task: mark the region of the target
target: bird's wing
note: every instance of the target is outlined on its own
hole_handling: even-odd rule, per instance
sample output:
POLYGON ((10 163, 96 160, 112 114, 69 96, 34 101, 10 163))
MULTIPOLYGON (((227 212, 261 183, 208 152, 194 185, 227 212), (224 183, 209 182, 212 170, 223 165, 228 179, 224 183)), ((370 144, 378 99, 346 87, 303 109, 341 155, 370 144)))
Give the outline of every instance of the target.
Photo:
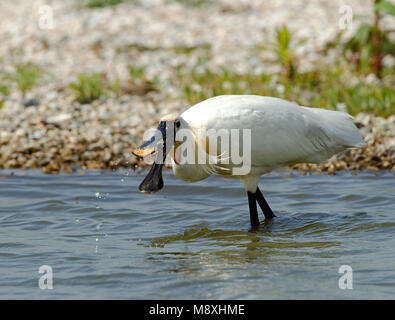
POLYGON ((289 107, 271 111, 256 110, 252 113, 254 118, 261 120, 259 124, 255 124, 252 128, 252 164, 258 166, 274 166, 283 165, 301 162, 320 162, 330 157, 337 152, 344 150, 344 146, 338 143, 327 129, 318 121, 317 117, 308 113, 303 111, 300 107, 289 107))
MULTIPOLYGON (((303 107, 277 98, 254 96, 244 96, 223 96, 210 99, 196 105, 183 114, 192 126, 208 128, 217 130, 224 129, 240 129, 240 143, 243 130, 251 130, 251 162, 253 166, 265 166, 272 167, 300 162, 320 162, 343 150, 348 147, 359 147, 364 145, 361 135, 346 113, 326 110, 303 107)), ((239 143, 240 154, 249 146, 239 143)))

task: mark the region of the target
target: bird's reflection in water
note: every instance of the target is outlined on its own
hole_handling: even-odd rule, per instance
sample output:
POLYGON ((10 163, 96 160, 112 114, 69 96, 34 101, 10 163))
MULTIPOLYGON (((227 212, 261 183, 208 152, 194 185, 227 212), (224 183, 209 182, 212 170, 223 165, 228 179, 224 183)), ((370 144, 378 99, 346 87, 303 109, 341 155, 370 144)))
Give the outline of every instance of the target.
POLYGON ((154 239, 150 244, 156 250, 150 250, 147 257, 152 263, 167 264, 170 272, 182 273, 187 277, 202 279, 222 279, 233 278, 238 271, 244 270, 244 277, 260 278, 268 271, 275 273, 278 266, 284 267, 293 264, 297 261, 310 260, 314 258, 332 258, 336 256, 331 254, 340 244, 336 242, 323 240, 318 234, 311 237, 311 233, 320 229, 325 230, 326 226, 307 219, 281 218, 264 221, 261 225, 245 231, 212 229, 205 225, 197 225, 179 234, 154 239), (294 236, 298 234, 298 240, 294 236))

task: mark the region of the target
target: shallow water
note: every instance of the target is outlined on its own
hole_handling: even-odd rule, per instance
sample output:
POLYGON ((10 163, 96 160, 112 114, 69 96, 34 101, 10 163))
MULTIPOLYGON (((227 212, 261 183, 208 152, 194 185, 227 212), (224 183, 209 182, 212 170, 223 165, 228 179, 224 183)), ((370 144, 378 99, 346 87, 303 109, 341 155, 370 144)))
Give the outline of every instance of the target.
POLYGON ((302 176, 291 172, 273 173, 261 178, 260 187, 278 218, 251 231, 246 194, 239 182, 213 177, 195 184, 188 184, 174 178, 171 172, 164 173, 165 188, 154 196, 137 193, 137 187, 144 176, 127 171, 107 172, 90 171, 85 174, 57 175, 43 175, 36 171, 0 171, 0 298, 5 299, 280 299, 364 298, 381 299, 395 298, 395 176, 391 173, 371 173, 302 176), (38 283, 42 275, 37 271, 41 265, 50 265, 53 271, 53 290, 40 290, 38 283), (353 289, 339 289, 340 265, 349 265, 353 272, 353 289))

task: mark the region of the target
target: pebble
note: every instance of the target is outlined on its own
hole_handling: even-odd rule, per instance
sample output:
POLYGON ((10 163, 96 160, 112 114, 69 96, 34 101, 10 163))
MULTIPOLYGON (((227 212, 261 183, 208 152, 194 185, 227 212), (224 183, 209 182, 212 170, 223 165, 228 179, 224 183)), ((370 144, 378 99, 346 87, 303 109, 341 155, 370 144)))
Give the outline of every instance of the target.
POLYGON ((29 98, 31 99, 26 98, 24 99, 23 100, 22 104, 27 107, 34 106, 35 106, 39 105, 39 100, 34 98, 29 98))

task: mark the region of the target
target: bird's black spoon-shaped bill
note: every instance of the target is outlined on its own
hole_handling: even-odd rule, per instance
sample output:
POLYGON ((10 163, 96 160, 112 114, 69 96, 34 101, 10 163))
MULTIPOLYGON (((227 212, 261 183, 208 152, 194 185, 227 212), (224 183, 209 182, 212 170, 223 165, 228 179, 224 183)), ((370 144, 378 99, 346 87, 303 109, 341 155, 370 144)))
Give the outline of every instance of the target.
POLYGON ((148 193, 146 194, 154 193, 162 189, 164 185, 163 179, 162 176, 162 170, 163 164, 159 164, 154 162, 150 170, 147 175, 139 186, 139 191, 143 193, 148 193))
POLYGON ((170 136, 172 135, 167 135, 167 130, 172 128, 174 134, 174 124, 168 126, 166 121, 161 121, 154 136, 148 141, 132 152, 135 155, 140 158, 150 154, 156 153, 154 162, 150 170, 147 175, 142 182, 139 187, 139 191, 143 193, 154 193, 162 189, 164 185, 162 174, 162 170, 165 159, 167 154, 171 148, 175 138, 170 136))

